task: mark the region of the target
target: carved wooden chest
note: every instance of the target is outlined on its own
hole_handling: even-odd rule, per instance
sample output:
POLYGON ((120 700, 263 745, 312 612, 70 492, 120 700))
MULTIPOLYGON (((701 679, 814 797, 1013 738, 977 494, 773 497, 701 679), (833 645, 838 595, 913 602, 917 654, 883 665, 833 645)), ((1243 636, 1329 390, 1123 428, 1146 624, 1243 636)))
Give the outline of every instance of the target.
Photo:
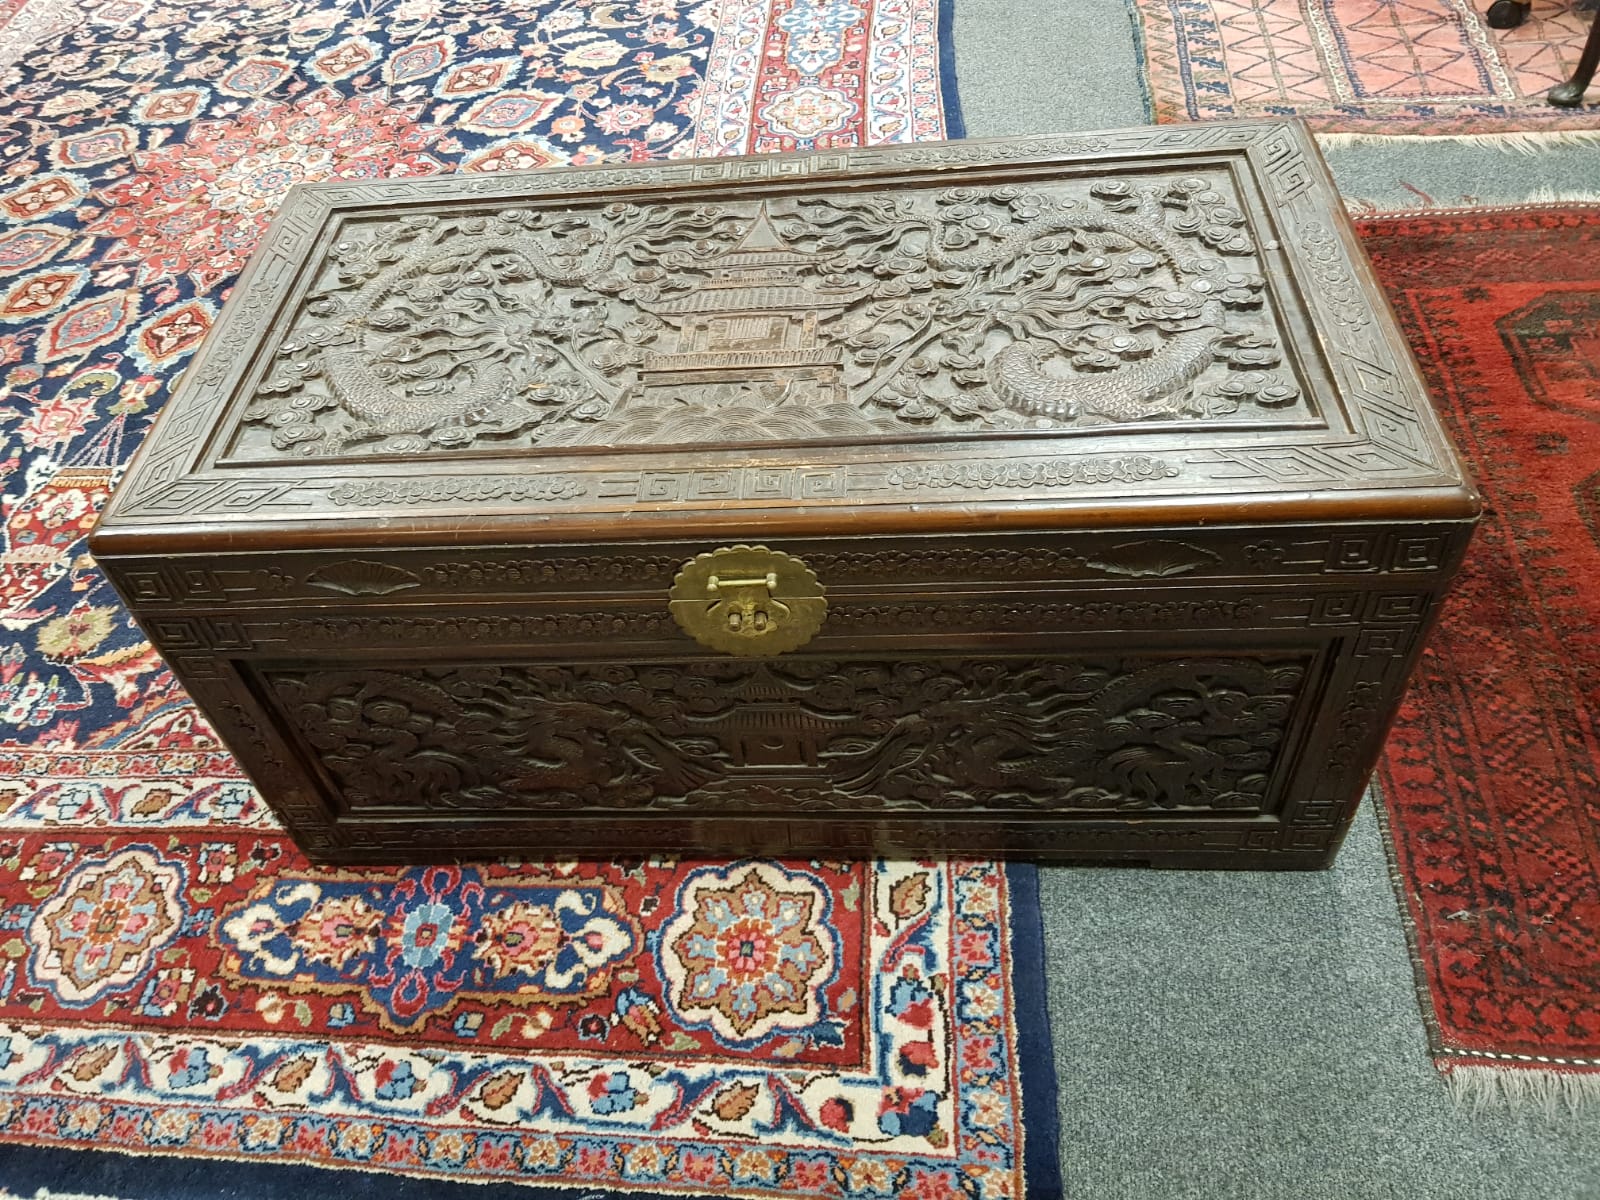
POLYGON ((1478 509, 1307 136, 1294 124, 1252 123, 789 156, 300 188, 286 206, 102 520, 92 548, 150 635, 309 855, 325 861, 392 861, 514 853, 938 851, 1239 867, 1315 867, 1329 862, 1354 809, 1434 612, 1478 509))

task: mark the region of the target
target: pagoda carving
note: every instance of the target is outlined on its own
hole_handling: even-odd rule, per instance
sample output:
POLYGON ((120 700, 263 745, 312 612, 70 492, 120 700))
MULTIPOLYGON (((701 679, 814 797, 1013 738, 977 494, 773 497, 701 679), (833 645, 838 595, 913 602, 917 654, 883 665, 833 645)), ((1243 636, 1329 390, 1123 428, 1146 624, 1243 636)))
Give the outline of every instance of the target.
POLYGON ((806 704, 796 690, 762 668, 744 681, 728 696, 734 703, 712 718, 696 723, 700 732, 715 739, 721 746, 733 771, 783 775, 799 771, 807 780, 817 768, 827 744, 852 729, 852 719, 849 713, 826 713, 806 704))
POLYGON ((870 292, 870 286, 826 287, 813 256, 785 244, 763 206, 740 242, 708 264, 706 277, 693 291, 650 306, 650 310, 673 329, 668 348, 646 357, 640 379, 645 403, 654 404, 691 392, 707 399, 742 400, 754 388, 780 404, 799 403, 809 406, 849 403, 842 381, 842 352, 823 337, 825 323, 870 292))

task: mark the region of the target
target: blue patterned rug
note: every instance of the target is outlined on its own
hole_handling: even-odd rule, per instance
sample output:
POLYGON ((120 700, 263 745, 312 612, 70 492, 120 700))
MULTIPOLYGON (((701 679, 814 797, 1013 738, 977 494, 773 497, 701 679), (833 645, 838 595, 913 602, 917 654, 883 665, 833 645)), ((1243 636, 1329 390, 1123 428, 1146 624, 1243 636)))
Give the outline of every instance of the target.
POLYGON ((137 1200, 240 1196, 498 1197, 540 1183, 552 1197, 815 1195, 963 1200, 1060 1195, 1035 872, 983 862, 504 863, 446 869, 316 871, 302 860, 85 555, 83 537, 291 184, 818 148, 958 137, 947 5, 931 0, 557 0, 513 5, 494 0, 259 0, 198 7, 186 0, 0 0, 0 489, 0 1190, 137 1200), (769 916, 759 930, 728 925, 734 900, 769 916))

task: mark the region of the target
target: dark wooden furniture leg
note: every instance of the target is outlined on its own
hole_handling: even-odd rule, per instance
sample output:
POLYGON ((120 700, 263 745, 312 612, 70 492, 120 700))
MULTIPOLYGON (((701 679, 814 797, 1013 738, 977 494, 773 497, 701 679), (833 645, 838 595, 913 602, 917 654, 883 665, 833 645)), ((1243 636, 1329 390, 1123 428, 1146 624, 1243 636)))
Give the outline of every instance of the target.
POLYGON ((1531 8, 1531 0, 1494 0, 1493 4, 1488 8, 1485 14, 1486 23, 1493 29, 1511 29, 1520 26, 1526 19, 1531 8))
POLYGON ((1594 20, 1577 66, 1572 76, 1566 81, 1551 88, 1547 97, 1551 104, 1564 107, 1574 107, 1580 104, 1600 62, 1600 8, 1597 8, 1594 20))

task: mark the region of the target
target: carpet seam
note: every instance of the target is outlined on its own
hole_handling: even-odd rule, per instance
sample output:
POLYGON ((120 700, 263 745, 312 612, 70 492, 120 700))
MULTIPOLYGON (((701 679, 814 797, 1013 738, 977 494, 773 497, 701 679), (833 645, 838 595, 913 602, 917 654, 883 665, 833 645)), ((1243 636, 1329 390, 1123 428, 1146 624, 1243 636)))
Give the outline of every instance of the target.
POLYGON ((1150 124, 1157 124, 1155 99, 1150 80, 1148 46, 1137 0, 1125 0, 1124 11, 1131 30, 1135 57, 1134 70, 1138 86, 1145 121, 1150 124))

